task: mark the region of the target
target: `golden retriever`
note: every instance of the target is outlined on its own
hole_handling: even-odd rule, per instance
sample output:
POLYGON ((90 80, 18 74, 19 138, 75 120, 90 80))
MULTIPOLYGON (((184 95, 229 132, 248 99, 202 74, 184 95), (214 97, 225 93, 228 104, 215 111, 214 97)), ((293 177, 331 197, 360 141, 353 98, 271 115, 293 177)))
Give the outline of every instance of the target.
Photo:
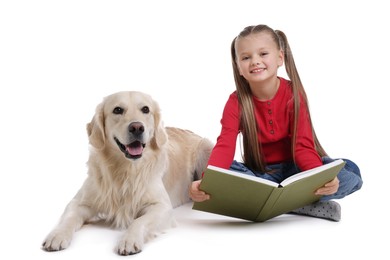
POLYGON ((83 224, 97 221, 102 219, 116 228, 126 229, 117 246, 117 252, 121 255, 129 255, 141 252, 144 243, 165 229, 175 224, 172 214, 173 208, 190 201, 188 194, 188 188, 193 179, 198 179, 205 168, 213 145, 208 139, 201 137, 187 130, 163 126, 159 105, 147 94, 135 91, 115 93, 104 98, 98 106, 91 122, 87 124, 87 131, 91 147, 88 162, 88 176, 81 188, 67 206, 58 224, 44 240, 42 248, 47 251, 56 251, 65 249, 69 246, 74 232, 81 228, 83 224))

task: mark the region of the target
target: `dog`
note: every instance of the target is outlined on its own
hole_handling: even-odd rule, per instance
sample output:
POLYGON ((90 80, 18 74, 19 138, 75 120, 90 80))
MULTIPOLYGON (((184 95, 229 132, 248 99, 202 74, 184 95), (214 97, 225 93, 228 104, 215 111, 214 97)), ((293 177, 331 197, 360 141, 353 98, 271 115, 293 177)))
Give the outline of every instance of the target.
POLYGON ((137 91, 128 91, 115 93, 104 98, 102 102, 96 107, 96 111, 91 121, 87 125, 87 130, 90 146, 90 151, 87 164, 88 168, 88 176, 78 192, 66 207, 57 226, 50 232, 42 244, 42 249, 48 251, 57 251, 65 249, 69 246, 74 232, 81 228, 84 224, 102 220, 110 224, 115 228, 126 229, 116 248, 117 253, 121 255, 129 255, 141 252, 145 243, 166 229, 175 226, 175 221, 172 213, 172 209, 190 201, 188 190, 190 183, 194 180, 199 179, 207 164, 213 145, 211 141, 190 131, 172 127, 165 127, 161 119, 161 113, 158 103, 148 94, 137 91))

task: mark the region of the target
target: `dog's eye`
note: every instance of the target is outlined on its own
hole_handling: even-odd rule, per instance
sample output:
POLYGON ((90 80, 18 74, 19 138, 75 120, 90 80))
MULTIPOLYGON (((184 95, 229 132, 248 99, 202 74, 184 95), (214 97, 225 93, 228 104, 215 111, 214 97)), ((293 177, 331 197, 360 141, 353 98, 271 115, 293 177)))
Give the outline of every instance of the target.
POLYGON ((113 111, 114 114, 123 114, 124 110, 123 108, 119 107, 115 107, 113 111))
POLYGON ((145 107, 142 107, 141 111, 146 114, 148 114, 150 111, 148 106, 143 106, 145 107))

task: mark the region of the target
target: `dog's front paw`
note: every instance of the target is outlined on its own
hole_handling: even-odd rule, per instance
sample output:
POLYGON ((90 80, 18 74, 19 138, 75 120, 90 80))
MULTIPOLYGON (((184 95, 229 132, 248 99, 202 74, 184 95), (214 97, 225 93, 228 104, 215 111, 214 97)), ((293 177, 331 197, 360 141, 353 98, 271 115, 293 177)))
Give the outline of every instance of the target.
POLYGON ((65 249, 69 246, 72 238, 72 234, 73 233, 59 230, 53 230, 46 238, 42 244, 42 249, 49 252, 53 251, 57 251, 65 249))
POLYGON ((141 252, 143 247, 143 239, 137 239, 133 237, 123 237, 123 239, 118 243, 117 252, 120 255, 131 255, 136 254, 141 252))

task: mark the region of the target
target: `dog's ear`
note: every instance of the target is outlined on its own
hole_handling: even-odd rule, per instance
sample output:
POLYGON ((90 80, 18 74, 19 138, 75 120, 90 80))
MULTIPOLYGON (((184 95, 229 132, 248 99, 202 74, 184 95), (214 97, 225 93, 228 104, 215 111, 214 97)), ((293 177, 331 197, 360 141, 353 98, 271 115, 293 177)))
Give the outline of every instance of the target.
POLYGON ((87 132, 89 139, 90 144, 94 147, 98 149, 102 149, 104 147, 105 143, 105 139, 104 120, 103 105, 101 102, 96 108, 95 114, 92 119, 90 123, 87 124, 87 132))
POLYGON ((155 130, 153 138, 151 139, 151 143, 153 148, 158 149, 165 144, 168 140, 168 136, 162 121, 161 118, 161 114, 160 109, 157 103, 155 102, 154 122, 155 126, 154 127, 155 130))

